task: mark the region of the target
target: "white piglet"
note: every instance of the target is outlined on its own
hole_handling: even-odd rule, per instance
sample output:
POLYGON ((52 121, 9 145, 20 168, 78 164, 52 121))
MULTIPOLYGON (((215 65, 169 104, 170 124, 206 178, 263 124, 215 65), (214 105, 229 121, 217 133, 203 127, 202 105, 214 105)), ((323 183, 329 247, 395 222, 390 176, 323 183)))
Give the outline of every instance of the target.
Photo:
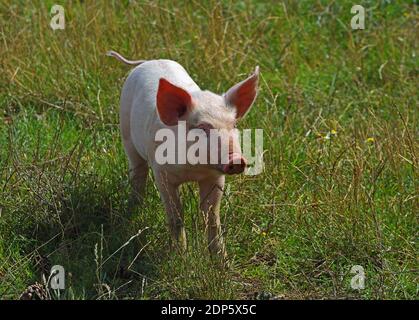
POLYGON ((222 238, 219 212, 226 174, 238 174, 245 170, 247 163, 241 151, 235 123, 246 114, 255 100, 257 94, 259 71, 257 67, 251 76, 230 88, 224 95, 218 95, 208 91, 203 91, 191 78, 182 66, 174 61, 168 60, 130 61, 113 51, 107 53, 128 65, 137 65, 128 76, 123 86, 120 103, 120 124, 123 144, 129 161, 130 178, 133 186, 133 199, 141 200, 144 194, 149 167, 153 171, 155 182, 166 210, 168 222, 173 244, 182 250, 186 248, 186 240, 181 203, 178 188, 180 184, 190 181, 198 181, 200 194, 200 208, 204 215, 207 224, 208 246, 211 253, 225 256, 225 249, 222 238), (184 159, 175 163, 163 163, 156 158, 159 146, 166 142, 157 139, 162 129, 171 132, 178 146, 175 150, 174 160, 184 159), (198 131, 197 137, 206 137, 207 153, 199 156, 202 161, 193 161, 187 156, 179 154, 187 151, 193 142, 187 141, 179 135, 187 134, 192 130, 198 131), (181 122, 184 129, 179 131, 181 122), (221 150, 227 150, 224 154, 221 150))

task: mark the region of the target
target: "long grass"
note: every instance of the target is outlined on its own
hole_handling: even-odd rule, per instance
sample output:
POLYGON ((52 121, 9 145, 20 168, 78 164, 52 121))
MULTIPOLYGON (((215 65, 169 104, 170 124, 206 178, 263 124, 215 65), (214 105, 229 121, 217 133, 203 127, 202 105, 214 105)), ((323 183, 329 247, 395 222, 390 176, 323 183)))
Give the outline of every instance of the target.
POLYGON ((352 1, 68 1, 64 2, 66 30, 52 30, 49 26, 52 1, 1 1, 0 8, 0 299, 18 298, 26 288, 48 276, 52 265, 63 265, 66 271, 66 288, 59 297, 70 299, 258 298, 291 298, 418 299, 417 220, 418 83, 417 42, 418 15, 416 1, 359 1, 366 9, 366 30, 352 30, 350 26, 352 1), (145 59, 168 58, 180 62, 201 87, 221 93, 251 72, 256 65, 260 65, 262 79, 257 102, 240 127, 264 129, 265 171, 260 175, 229 178, 222 205, 222 220, 231 266, 223 269, 212 262, 207 252, 202 218, 198 213, 197 193, 194 185, 185 185, 182 190, 189 247, 185 256, 170 251, 164 212, 155 185, 149 184, 145 206, 133 211, 126 209, 129 190, 127 162, 120 141, 118 111, 120 89, 129 69, 104 55, 111 48, 130 58, 145 59), (365 290, 351 289, 351 267, 361 264, 366 274, 365 290))

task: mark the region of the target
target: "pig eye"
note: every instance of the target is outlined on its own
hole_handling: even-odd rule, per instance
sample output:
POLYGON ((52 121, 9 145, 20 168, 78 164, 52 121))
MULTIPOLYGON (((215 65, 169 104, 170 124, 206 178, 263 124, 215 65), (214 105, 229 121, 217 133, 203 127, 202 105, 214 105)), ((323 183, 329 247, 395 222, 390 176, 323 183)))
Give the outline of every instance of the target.
POLYGON ((207 123, 202 123, 200 124, 195 128, 203 130, 208 135, 210 134, 210 130, 213 129, 213 126, 207 123))

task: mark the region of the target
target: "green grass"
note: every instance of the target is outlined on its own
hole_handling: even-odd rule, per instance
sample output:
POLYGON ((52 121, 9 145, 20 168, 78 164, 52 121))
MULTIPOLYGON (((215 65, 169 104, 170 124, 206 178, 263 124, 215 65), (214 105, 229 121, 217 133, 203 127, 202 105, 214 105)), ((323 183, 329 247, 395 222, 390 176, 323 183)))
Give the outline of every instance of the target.
POLYGON ((123 1, 60 1, 66 9, 66 29, 54 31, 49 27, 49 11, 55 1, 3 1, 0 6, 0 299, 16 299, 31 284, 42 281, 42 276, 54 264, 64 265, 67 285, 60 297, 71 299, 261 298, 302 298, 418 299, 417 218, 418 114, 417 5, 412 1, 360 1, 367 9, 365 30, 350 30, 352 1, 306 1, 221 1, 139 2, 123 1), (170 251, 164 211, 154 184, 148 187, 146 204, 132 213, 126 208, 129 191, 127 161, 121 144, 118 124, 119 94, 129 68, 104 55, 111 48, 130 58, 144 59, 169 58, 181 63, 201 87, 220 93, 250 73, 256 64, 261 67, 262 79, 257 102, 240 127, 264 129, 265 172, 257 176, 229 177, 221 211, 227 249, 233 264, 222 270, 211 261, 206 248, 203 222, 198 212, 197 193, 193 185, 184 185, 182 190, 189 247, 187 254, 180 256, 170 251), (365 290, 353 290, 350 286, 352 265, 363 265, 366 275, 365 290))

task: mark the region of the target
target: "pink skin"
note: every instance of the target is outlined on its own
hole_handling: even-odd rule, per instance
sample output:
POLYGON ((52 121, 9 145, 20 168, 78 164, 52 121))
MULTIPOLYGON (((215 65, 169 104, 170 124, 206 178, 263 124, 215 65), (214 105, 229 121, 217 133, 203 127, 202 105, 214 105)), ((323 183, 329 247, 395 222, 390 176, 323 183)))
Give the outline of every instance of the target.
MULTIPOLYGON (((179 64, 171 60, 130 61, 114 51, 108 54, 127 64, 138 66, 132 70, 126 81, 122 90, 120 116, 122 140, 129 161, 130 175, 133 187, 132 202, 143 198, 149 167, 153 171, 156 184, 166 211, 173 244, 181 250, 186 249, 186 235, 183 223, 183 213, 178 190, 179 185, 188 181, 198 181, 200 192, 200 209, 206 217, 209 249, 212 254, 226 255, 222 237, 219 212, 226 174, 241 174, 246 168, 246 159, 242 156, 237 135, 234 130, 237 121, 245 116, 256 98, 259 72, 258 67, 250 77, 232 87, 222 96, 206 91, 202 91, 179 64), (160 143, 155 140, 156 132, 163 128, 169 128, 177 137, 177 127, 180 120, 186 121, 187 130, 196 129, 202 130, 208 135, 210 129, 225 129, 219 133, 218 143, 226 148, 228 157, 227 163, 207 164, 169 164, 159 165, 155 159, 155 152, 160 143)), ((221 153, 216 156, 221 160, 221 153)), ((192 144, 188 142, 186 149, 192 144)), ((211 153, 209 148, 208 158, 211 153)))

